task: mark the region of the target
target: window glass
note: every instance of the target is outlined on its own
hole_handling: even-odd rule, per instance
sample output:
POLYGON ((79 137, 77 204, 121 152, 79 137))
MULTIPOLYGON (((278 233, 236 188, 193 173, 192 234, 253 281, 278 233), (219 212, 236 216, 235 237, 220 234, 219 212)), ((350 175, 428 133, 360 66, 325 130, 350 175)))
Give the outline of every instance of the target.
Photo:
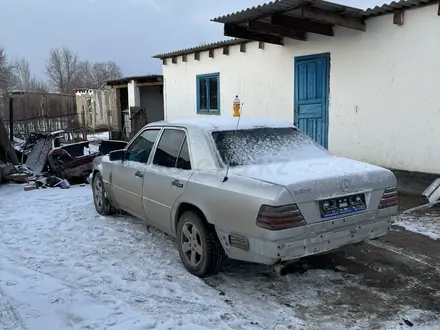
POLYGON ((159 166, 175 168, 180 148, 185 137, 185 132, 181 130, 171 129, 165 129, 161 137, 154 156, 153 163, 154 164, 159 166))
POLYGON ((137 137, 128 149, 127 160, 131 161, 135 161, 143 163, 147 163, 152 149, 155 142, 160 131, 160 129, 150 129, 145 131, 137 137))
POLYGON ((207 110, 207 88, 206 79, 199 79, 198 84, 199 82, 199 102, 200 110, 207 110))
POLYGON ((197 77, 197 100, 198 112, 219 114, 220 109, 219 102, 219 76, 218 72, 213 74, 203 75, 197 77))
POLYGON ((176 167, 180 169, 186 170, 190 170, 191 169, 191 165, 188 147, 187 140, 186 138, 185 138, 178 158, 176 167))
POLYGON ((278 127, 274 128, 266 127, 248 129, 221 131, 214 131, 212 134, 216 147, 224 163, 233 166, 241 166, 257 164, 265 164, 317 157, 328 154, 327 150, 317 144, 314 140, 295 128, 285 127, 278 127))
POLYGON ((210 105, 209 109, 212 110, 218 110, 218 78, 216 77, 212 77, 214 78, 209 78, 209 99, 210 105))

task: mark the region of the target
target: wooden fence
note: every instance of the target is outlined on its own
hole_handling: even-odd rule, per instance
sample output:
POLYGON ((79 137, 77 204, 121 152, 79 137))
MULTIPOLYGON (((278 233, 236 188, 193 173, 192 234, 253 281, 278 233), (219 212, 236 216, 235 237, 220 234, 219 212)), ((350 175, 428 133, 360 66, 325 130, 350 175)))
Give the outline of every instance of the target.
POLYGON ((9 108, 9 98, 12 98, 13 118, 12 117, 13 125, 14 135, 18 137, 25 137, 31 132, 36 132, 47 133, 59 130, 63 130, 74 133, 82 131, 84 125, 81 122, 83 117, 78 114, 75 99, 75 95, 44 93, 24 93, 15 93, 1 97, 0 102, 0 115, 4 121, 6 127, 9 129, 9 121, 10 117, 9 108))

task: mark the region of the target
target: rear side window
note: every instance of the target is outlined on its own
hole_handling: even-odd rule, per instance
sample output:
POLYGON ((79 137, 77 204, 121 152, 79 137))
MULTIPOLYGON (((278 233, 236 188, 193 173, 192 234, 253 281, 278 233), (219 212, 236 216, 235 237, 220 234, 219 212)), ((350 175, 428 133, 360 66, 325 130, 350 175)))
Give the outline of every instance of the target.
POLYGON ((154 156, 153 163, 154 164, 159 166, 175 168, 180 149, 185 138, 185 132, 181 130, 171 129, 165 129, 161 137, 154 156))
POLYGON ((128 151, 127 160, 131 161, 135 161, 143 163, 147 163, 154 144, 161 129, 149 129, 140 134, 133 142, 129 147, 127 151, 128 151))
POLYGON ((183 142, 183 144, 180 151, 179 158, 178 156, 176 167, 180 169, 186 170, 190 170, 191 169, 191 165, 188 147, 187 141, 186 137, 183 142))

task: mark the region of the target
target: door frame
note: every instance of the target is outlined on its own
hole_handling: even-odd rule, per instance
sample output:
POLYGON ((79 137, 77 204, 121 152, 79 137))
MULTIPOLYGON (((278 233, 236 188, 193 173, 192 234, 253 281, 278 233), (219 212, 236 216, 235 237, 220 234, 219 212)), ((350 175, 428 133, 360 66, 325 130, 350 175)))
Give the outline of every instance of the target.
MULTIPOLYGON (((174 210, 176 201, 181 197, 186 189, 189 179, 194 174, 194 170, 192 167, 191 170, 181 170, 184 172, 177 173, 183 176, 187 176, 185 184, 181 193, 173 202, 171 206, 164 203, 164 201, 157 201, 150 196, 146 197, 143 193, 142 201, 144 212, 148 222, 170 235, 174 235, 174 210), (163 209, 168 210, 170 215, 169 222, 165 223, 160 221, 158 213, 163 212, 163 209), (153 212, 148 213, 148 208, 144 207, 146 203, 150 208, 154 208, 153 212), (154 212, 158 217, 154 218, 154 212)), ((166 130, 177 130, 185 132, 185 137, 179 148, 177 157, 179 156, 184 142, 188 143, 188 149, 190 156, 191 165, 193 166, 193 160, 190 149, 188 138, 189 134, 187 128, 179 126, 164 126, 157 140, 147 168, 145 172, 144 178, 148 180, 149 177, 153 176, 163 181, 168 179, 171 183, 176 178, 177 174, 175 170, 177 162, 173 168, 169 167, 164 167, 153 164, 155 154, 157 151, 162 137, 166 130)), ((145 180, 142 184, 145 185, 145 180)))
POLYGON ((299 79, 297 67, 299 62, 307 60, 318 59, 324 59, 325 67, 325 77, 324 84, 325 82, 324 92, 326 96, 324 105, 325 107, 323 115, 325 124, 324 127, 325 130, 324 135, 324 148, 328 149, 329 123, 329 109, 330 87, 330 66, 331 56, 330 52, 323 53, 313 54, 302 56, 296 56, 294 59, 294 110, 293 114, 294 116, 293 121, 296 127, 298 115, 298 104, 299 88, 298 79, 299 79))

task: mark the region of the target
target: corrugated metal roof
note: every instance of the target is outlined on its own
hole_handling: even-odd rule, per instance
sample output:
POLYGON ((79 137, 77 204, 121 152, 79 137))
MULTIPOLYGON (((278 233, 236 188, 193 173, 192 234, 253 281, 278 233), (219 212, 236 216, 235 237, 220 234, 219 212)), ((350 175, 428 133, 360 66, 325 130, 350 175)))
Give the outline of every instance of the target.
POLYGON ((394 12, 396 10, 409 8, 414 7, 420 7, 429 4, 433 4, 437 2, 432 0, 401 0, 397 2, 394 1, 389 4, 386 3, 380 6, 376 6, 373 8, 369 8, 364 11, 364 16, 371 17, 377 16, 394 12))
POLYGON ((364 10, 321 0, 276 0, 264 4, 248 8, 234 13, 228 14, 211 19, 212 22, 227 23, 235 23, 244 22, 250 19, 255 19, 271 15, 277 13, 286 13, 306 5, 342 15, 348 16, 365 17, 364 18, 382 15, 387 13, 391 13, 398 9, 403 9, 411 7, 417 7, 422 6, 428 3, 433 3, 436 1, 430 0, 403 0, 396 2, 394 1, 389 4, 385 4, 364 10))
POLYGON ((155 74, 147 74, 149 75, 135 76, 125 77, 118 79, 107 81, 106 80, 106 84, 110 86, 117 85, 122 85, 127 84, 132 80, 136 81, 137 82, 162 82, 163 80, 163 75, 155 74))
POLYGON ((332 12, 337 12, 341 14, 362 17, 363 10, 330 2, 318 0, 276 0, 267 3, 249 8, 233 13, 211 19, 211 21, 222 23, 232 23, 243 22, 250 19, 255 19, 271 15, 272 14, 289 12, 303 6, 309 5, 320 9, 332 12))
POLYGON ((199 51, 206 51, 208 50, 220 48, 224 46, 239 44, 249 42, 250 40, 235 38, 234 39, 230 39, 211 43, 198 46, 180 50, 161 54, 158 54, 151 57, 154 58, 161 58, 159 59, 183 55, 193 53, 199 51))
MULTIPOLYGON (((251 19, 256 19, 265 17, 279 13, 288 13, 303 6, 310 6, 341 15, 365 18, 373 17, 394 12, 395 10, 420 7, 429 4, 437 3, 438 0, 401 0, 397 2, 394 1, 388 4, 385 4, 364 10, 335 3, 321 0, 275 0, 264 4, 252 7, 233 13, 217 17, 210 20, 214 22, 225 23, 241 23, 251 19)), ((222 41, 166 53, 155 55, 151 57, 161 59, 193 53, 197 51, 204 51, 219 48, 223 46, 249 42, 252 40, 240 39, 231 39, 222 41)))

